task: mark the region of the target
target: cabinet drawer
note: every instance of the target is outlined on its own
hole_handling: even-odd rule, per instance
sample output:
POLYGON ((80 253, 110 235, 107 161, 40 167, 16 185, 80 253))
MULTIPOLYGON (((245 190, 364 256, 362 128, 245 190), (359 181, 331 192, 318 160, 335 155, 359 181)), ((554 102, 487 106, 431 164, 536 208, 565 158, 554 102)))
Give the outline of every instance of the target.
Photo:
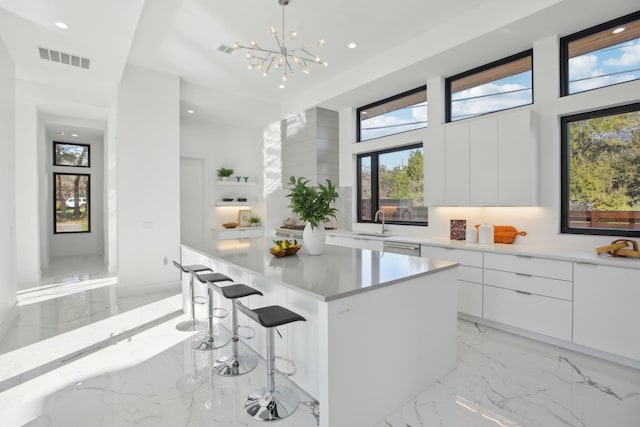
POLYGON ((484 267, 491 269, 510 272, 534 275, 568 281, 572 281, 572 263, 565 261, 559 261, 537 258, 528 256, 486 253, 484 257, 484 267))
POLYGON ((265 231, 261 228, 238 228, 236 229, 217 230, 218 239, 222 240, 231 239, 238 239, 258 237, 262 237, 265 231))
POLYGON ((484 284, 519 291, 571 301, 573 296, 572 287, 573 282, 524 274, 485 269, 484 274, 484 284))
POLYGON ((530 294, 523 294, 515 291, 484 285, 483 290, 483 315, 486 319, 571 342, 572 336, 572 302, 530 294))
POLYGON ((421 256, 428 258, 434 258, 455 261, 463 265, 475 267, 482 267, 483 263, 483 253, 479 251, 474 251, 455 248, 441 247, 437 247, 425 245, 421 245, 421 256))
POLYGON ((457 300, 458 302, 457 311, 463 313, 478 317, 482 317, 483 295, 483 288, 481 284, 471 283, 458 280, 457 285, 458 295, 457 300))
POLYGON ((482 268, 472 267, 462 265, 457 268, 457 274, 458 280, 480 284, 480 286, 483 282, 482 280, 483 278, 483 272, 482 268))

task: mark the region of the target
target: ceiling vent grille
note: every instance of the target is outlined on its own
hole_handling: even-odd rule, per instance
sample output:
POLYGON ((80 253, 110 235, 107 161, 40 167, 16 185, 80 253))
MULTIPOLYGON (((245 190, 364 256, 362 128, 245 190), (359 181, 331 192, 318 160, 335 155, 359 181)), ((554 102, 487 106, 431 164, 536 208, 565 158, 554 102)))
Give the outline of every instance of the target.
POLYGON ((90 69, 90 59, 67 53, 45 48, 39 47, 39 54, 41 59, 86 69, 90 69))
POLYGON ((217 50, 222 53, 229 54, 231 54, 234 50, 234 48, 223 44, 221 44, 218 48, 217 50))

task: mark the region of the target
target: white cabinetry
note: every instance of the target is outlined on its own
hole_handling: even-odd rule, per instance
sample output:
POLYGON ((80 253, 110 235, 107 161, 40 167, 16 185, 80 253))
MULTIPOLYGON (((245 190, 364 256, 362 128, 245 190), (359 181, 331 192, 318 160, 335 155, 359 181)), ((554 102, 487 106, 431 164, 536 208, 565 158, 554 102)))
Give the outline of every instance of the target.
POLYGON ((444 195, 438 192, 425 192, 429 205, 462 206, 532 206, 537 204, 537 133, 533 113, 528 109, 521 109, 512 112, 500 113, 444 125, 444 144, 432 143, 427 144, 427 153, 430 159, 429 164, 444 164, 444 174, 440 168, 435 168, 433 172, 427 167, 425 179, 429 182, 439 182, 444 175, 444 195))
POLYGON ((640 270, 619 268, 587 264, 575 263, 574 268, 574 311, 573 315, 574 327, 573 339, 574 343, 640 361, 640 334, 637 329, 640 324, 640 309, 637 305, 640 301, 640 270))
POLYGON ((421 245, 421 256, 427 258, 448 260, 457 262, 461 265, 457 268, 458 312, 472 315, 478 317, 482 317, 483 293, 482 285, 483 269, 483 253, 478 251, 473 251, 455 248, 440 247, 421 245))
POLYGON ((215 229, 217 240, 243 239, 248 238, 263 237, 264 233, 264 229, 261 227, 241 227, 243 228, 225 229, 215 229))
POLYGON ((486 319, 568 341, 572 340, 572 263, 525 256, 485 253, 484 257, 483 298, 483 315, 486 319))

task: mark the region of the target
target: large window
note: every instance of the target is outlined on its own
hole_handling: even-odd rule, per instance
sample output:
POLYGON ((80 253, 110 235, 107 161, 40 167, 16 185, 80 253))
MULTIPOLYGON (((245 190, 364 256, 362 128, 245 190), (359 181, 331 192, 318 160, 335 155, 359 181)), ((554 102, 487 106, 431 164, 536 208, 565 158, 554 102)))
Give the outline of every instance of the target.
POLYGON ((640 11, 632 14, 562 38, 560 43, 561 53, 561 92, 563 96, 634 80, 640 79, 640 11))
POLYGON ((524 52, 502 59, 448 78, 445 82, 446 100, 446 121, 451 122, 533 103, 533 82, 532 71, 533 51, 529 50, 524 52))
POLYGON ((624 236, 640 236, 640 103, 565 117, 561 118, 562 146, 562 220, 561 228, 563 233, 594 234, 624 236))
POLYGON ((90 186, 90 174, 76 174, 54 173, 54 209, 55 213, 54 220, 54 233, 75 233, 90 232, 90 224, 89 207, 90 196, 89 192, 90 186))
POLYGON ((371 153, 361 154, 357 157, 358 177, 358 222, 373 222, 377 211, 382 211, 386 222, 400 224, 427 225, 428 219, 427 208, 424 204, 423 152, 422 143, 410 146, 392 149, 371 153))
POLYGON ((412 90, 368 105, 357 109, 358 124, 357 131, 357 141, 360 142, 426 127, 428 123, 427 110, 427 96, 426 85, 412 90))

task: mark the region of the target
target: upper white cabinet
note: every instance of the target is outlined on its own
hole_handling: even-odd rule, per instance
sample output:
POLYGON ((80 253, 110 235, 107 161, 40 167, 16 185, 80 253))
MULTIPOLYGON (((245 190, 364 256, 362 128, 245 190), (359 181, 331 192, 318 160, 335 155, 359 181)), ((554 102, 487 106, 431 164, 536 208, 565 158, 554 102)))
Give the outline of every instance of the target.
POLYGON ((640 360, 640 334, 637 329, 640 324, 640 310, 637 305, 640 300, 640 270, 619 268, 587 264, 574 263, 573 336, 574 343, 593 348, 635 360, 640 360))
POLYGON ((537 127, 534 114, 529 110, 522 110, 498 115, 498 206, 534 206, 538 204, 538 160, 537 127))
MULTIPOLYGON (((515 111, 491 115, 444 125, 443 147, 436 142, 427 144, 426 154, 431 157, 429 164, 444 164, 444 193, 426 191, 427 204, 434 206, 532 206, 537 204, 537 134, 532 112, 528 108, 515 111)), ((427 182, 438 183, 443 173, 437 168, 433 172, 427 167, 425 172, 427 182)))

